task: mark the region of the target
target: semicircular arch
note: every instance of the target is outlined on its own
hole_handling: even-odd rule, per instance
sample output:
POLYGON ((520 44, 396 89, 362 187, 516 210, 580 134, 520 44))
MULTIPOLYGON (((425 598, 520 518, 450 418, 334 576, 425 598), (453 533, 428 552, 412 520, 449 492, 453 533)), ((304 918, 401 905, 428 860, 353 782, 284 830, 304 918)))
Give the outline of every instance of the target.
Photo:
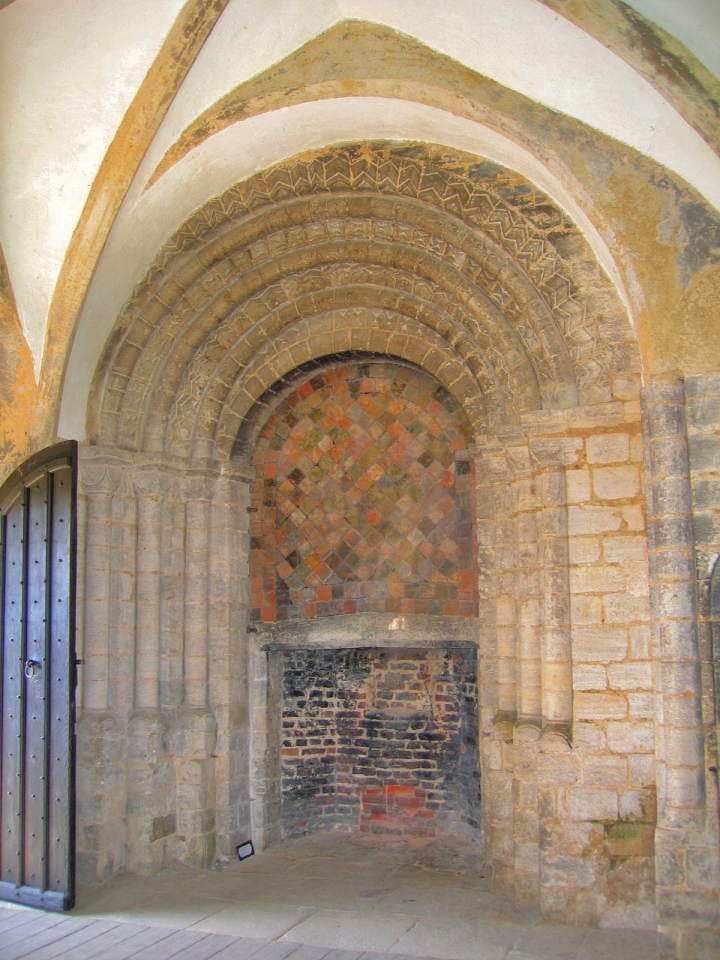
POLYGON ((307 320, 308 336, 317 336, 311 318, 344 308, 364 309, 366 318, 387 310, 413 328, 412 336, 432 342, 448 366, 473 379, 473 421, 482 407, 486 428, 531 409, 563 407, 612 400, 614 375, 640 369, 637 348, 624 308, 579 231, 562 210, 523 177, 482 159, 427 146, 367 143, 302 157, 251 178, 200 208, 164 246, 121 316, 94 380, 95 436, 124 448, 191 455, 198 437, 204 450, 212 436, 225 436, 218 419, 221 410, 234 410, 266 346, 307 320))

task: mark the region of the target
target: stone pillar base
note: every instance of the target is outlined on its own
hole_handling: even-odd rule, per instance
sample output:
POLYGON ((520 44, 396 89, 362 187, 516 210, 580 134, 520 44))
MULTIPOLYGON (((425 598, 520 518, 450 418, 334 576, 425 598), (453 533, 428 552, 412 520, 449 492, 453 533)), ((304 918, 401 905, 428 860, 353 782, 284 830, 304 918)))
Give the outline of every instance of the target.
POLYGON ((123 761, 123 742, 115 720, 108 713, 85 713, 76 724, 77 760, 77 811, 76 862, 77 878, 80 883, 103 883, 125 865, 125 826, 124 817, 125 771, 123 761))
POLYGON ((182 862, 193 866, 205 868, 212 866, 216 855, 216 829, 215 750, 217 727, 214 717, 205 708, 185 709, 178 714, 175 732, 175 763, 176 835, 176 857, 182 862))

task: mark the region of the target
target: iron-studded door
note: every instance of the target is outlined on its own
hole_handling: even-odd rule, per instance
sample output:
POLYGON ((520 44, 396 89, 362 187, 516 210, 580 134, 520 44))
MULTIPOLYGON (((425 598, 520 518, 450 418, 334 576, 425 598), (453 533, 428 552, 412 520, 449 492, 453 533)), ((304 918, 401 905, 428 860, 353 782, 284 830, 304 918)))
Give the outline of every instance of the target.
POLYGON ((0 647, 2 670, 0 725, 1 758, 0 775, 0 899, 58 910, 70 909, 74 901, 74 730, 75 644, 74 636, 76 444, 66 443, 55 446, 30 459, 0 489, 0 588, 1 592, 0 647))

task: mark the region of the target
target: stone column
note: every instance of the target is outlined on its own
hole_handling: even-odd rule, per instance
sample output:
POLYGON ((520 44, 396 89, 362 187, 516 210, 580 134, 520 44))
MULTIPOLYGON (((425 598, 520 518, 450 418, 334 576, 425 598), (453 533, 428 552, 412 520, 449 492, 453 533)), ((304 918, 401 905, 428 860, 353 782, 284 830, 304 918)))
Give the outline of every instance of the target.
POLYGON ((216 477, 206 473, 187 474, 182 481, 183 498, 185 503, 185 563, 183 653, 183 703, 178 715, 175 733, 177 846, 179 859, 196 866, 207 867, 213 863, 216 853, 216 810, 215 755, 217 739, 217 724, 208 706, 209 604, 209 580, 211 503, 215 491, 216 477))
POLYGON ((175 816, 172 811, 174 779, 173 765, 167 754, 165 721, 160 711, 161 583, 162 557, 161 553, 164 474, 154 467, 140 467, 133 477, 136 500, 134 661, 133 666, 133 714, 128 724, 126 740, 127 786, 126 810, 128 867, 135 872, 153 874, 164 866, 168 852, 168 839, 175 833, 175 816))
POLYGON ((184 657, 184 702, 187 707, 202 709, 207 705, 208 656, 208 606, 210 525, 211 505, 216 479, 205 476, 189 476, 183 479, 183 492, 186 516, 185 537, 184 657))
POLYGON ((566 482, 564 469, 544 473, 537 478, 542 508, 540 517, 541 537, 540 561, 543 573, 542 648, 542 707, 543 725, 562 733, 570 740, 573 715, 571 632, 570 619, 569 557, 566 482))
POLYGON ((123 815, 124 811, 124 784, 121 740, 116 721, 109 713, 111 565, 113 527, 112 518, 113 497, 122 476, 116 467, 97 462, 85 462, 81 459, 79 475, 80 487, 85 496, 84 567, 79 573, 83 588, 83 627, 82 707, 76 728, 77 748, 76 788, 77 810, 76 862, 78 877, 82 882, 93 883, 106 881, 115 870, 124 849, 123 815))
POLYGON ((691 492, 683 386, 680 380, 655 382, 644 391, 643 402, 646 421, 650 471, 648 497, 651 502, 654 546, 651 575, 653 580, 653 615, 659 628, 660 670, 665 751, 664 760, 666 781, 660 805, 660 822, 669 827, 701 826, 704 820, 705 787, 704 776, 704 740, 702 720, 700 664, 698 637, 695 563, 691 492))
POLYGON ((511 584, 515 589, 515 604, 517 623, 517 661, 516 720, 513 730, 513 845, 515 902, 520 906, 536 906, 539 900, 539 832, 537 790, 537 759, 542 713, 541 682, 542 675, 540 633, 542 598, 542 582, 539 562, 537 485, 527 443, 511 448, 509 455, 515 477, 513 484, 514 520, 517 549, 516 570, 511 584))
POLYGON ((516 716, 515 650, 516 642, 513 594, 507 595, 508 579, 514 569, 516 548, 509 472, 505 447, 497 440, 489 438, 478 452, 480 458, 476 462, 477 494, 477 527, 480 591, 485 598, 483 606, 491 629, 483 628, 481 616, 479 688, 482 754, 482 812, 487 860, 491 864, 495 882, 508 889, 513 884, 513 846, 512 827, 513 815, 512 724, 516 716))
POLYGON ((83 710, 88 711, 107 711, 109 702, 110 583, 112 534, 112 498, 120 480, 119 471, 103 464, 93 464, 81 467, 80 480, 86 495, 86 535, 84 589, 84 634, 85 648, 84 654, 83 710))
POLYGON ((571 747, 573 710, 567 498, 565 473, 566 451, 562 441, 544 437, 530 439, 530 450, 535 467, 538 510, 538 566, 541 573, 541 606, 540 651, 542 667, 541 721, 542 731, 538 745, 536 791, 539 843, 539 905, 544 918, 569 923, 577 922, 578 869, 585 865, 574 862, 573 847, 562 807, 562 789, 565 784, 577 782, 579 765, 571 747))
POLYGON ((217 741, 215 755, 217 852, 220 857, 234 857, 237 843, 250 838, 249 791, 249 715, 247 620, 249 539, 248 530, 249 479, 232 464, 225 464, 215 490, 210 519, 208 646, 209 652, 208 703, 217 724, 217 741))
POLYGON ((138 471, 135 476, 134 484, 137 501, 136 605, 135 683, 134 694, 135 710, 157 710, 159 705, 160 645, 160 604, 161 598, 160 581, 161 571, 162 497, 163 477, 155 469, 138 471))
POLYGON ((647 495, 649 527, 652 620, 656 644, 656 718, 662 734, 658 739, 658 821, 655 838, 656 896, 658 925, 666 957, 704 956, 711 938, 717 948, 719 919, 716 902, 701 893, 710 860, 705 827, 705 784, 701 670, 698 632, 695 553, 684 387, 682 379, 655 379, 643 392, 643 429, 646 446, 647 495))

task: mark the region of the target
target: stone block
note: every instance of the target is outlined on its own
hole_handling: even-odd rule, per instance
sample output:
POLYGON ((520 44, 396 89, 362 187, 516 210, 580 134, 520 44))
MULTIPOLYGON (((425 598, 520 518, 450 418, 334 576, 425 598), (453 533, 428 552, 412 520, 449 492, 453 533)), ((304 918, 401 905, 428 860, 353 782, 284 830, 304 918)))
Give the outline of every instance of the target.
POLYGON ((608 677, 610 688, 617 690, 652 690, 652 668, 649 662, 612 663, 608 669, 608 677))
POLYGON ((628 693, 628 699, 629 717, 635 719, 652 719, 655 714, 653 694, 647 693, 628 693))
POLYGON ((575 783, 579 780, 580 766, 580 758, 575 754, 570 753, 564 754, 550 754, 540 753, 538 757, 538 769, 537 774, 540 782, 549 786, 575 783))
POLYGON ((641 754, 628 756, 629 772, 629 780, 631 784, 642 787, 647 786, 654 786, 656 781, 655 757, 647 754, 641 754))
POLYGON ((583 759, 582 780, 585 785, 605 787, 609 785, 618 786, 626 783, 628 771, 628 762, 625 757, 615 756, 588 756, 583 759))
POLYGON ((634 499, 640 491, 640 478, 639 469, 634 466, 620 466, 616 467, 605 467, 592 469, 594 495, 603 500, 634 499))
POLYGON ((618 799, 616 791, 612 790, 581 788, 570 789, 570 800, 569 807, 571 819, 585 821, 615 821, 618 817, 618 799))
POLYGON ((628 461, 630 452, 630 438, 628 434, 622 433, 609 433, 589 437, 586 442, 586 454, 588 463, 618 463, 628 461))
POLYGON ((651 722, 637 721, 617 722, 613 721, 608 723, 606 730, 608 747, 613 753, 627 754, 638 753, 653 753, 655 748, 654 726, 651 722))
MULTIPOLYGON (((689 768, 695 771, 703 767, 703 746, 701 737, 697 726, 686 728, 675 726, 665 716, 666 725, 664 740, 667 759, 668 778, 676 775, 676 768, 670 766, 670 758, 673 757, 673 763, 684 768, 689 768)), ((673 802, 681 802, 679 793, 669 794, 673 802)), ((677 779, 682 780, 681 776, 677 773, 677 779)), ((695 772, 692 777, 694 783, 695 772)))
POLYGON ((624 563, 630 561, 647 561, 647 541, 645 537, 635 536, 616 536, 614 537, 606 537, 602 539, 603 555, 606 563, 624 563))
POLYGON ((627 715, 628 709, 627 700, 622 694, 591 692, 576 692, 574 699, 575 717, 582 720, 589 720, 624 719, 627 715))
POLYGON ((654 857, 654 823, 631 823, 619 821, 605 826, 607 850, 610 857, 617 858, 644 857, 654 857))
POLYGON ((685 859, 687 874, 687 885, 692 888, 706 888, 713 891, 716 895, 720 894, 720 852, 714 844, 705 848, 698 847, 686 850, 685 859))
POLYGON ((657 881, 659 886, 668 888, 685 886, 687 882, 686 876, 685 849, 671 849, 661 842, 657 844, 655 852, 657 881))
POLYGON ((190 710, 181 712, 178 716, 175 732, 175 756, 185 758, 202 758, 211 756, 215 750, 217 729, 215 719, 209 712, 202 710, 190 710))
POLYGON ((606 691, 608 684, 606 667, 600 665, 573 664, 573 686, 575 691, 606 691))
POLYGON ((654 822, 656 818, 656 795, 654 789, 639 790, 635 789, 621 791, 619 797, 619 818, 624 821, 633 821, 654 822))
POLYGON ((614 661, 621 661, 626 658, 628 647, 628 636, 627 631, 622 629, 594 628, 585 627, 572 630, 573 648, 572 653, 574 662, 583 663, 610 663, 614 661))
POLYGON ((606 594, 603 599, 604 622, 611 624, 629 624, 635 622, 646 622, 650 620, 649 598, 642 596, 633 596, 627 593, 617 593, 615 594, 606 594))
POLYGON ((126 752, 129 759, 145 760, 149 762, 157 762, 167 754, 166 734, 164 720, 160 715, 153 713, 147 714, 135 714, 128 725, 126 736, 126 752))
POLYGON ((619 510, 610 507, 592 506, 570 506, 568 510, 568 530, 570 535, 584 535, 601 534, 620 530, 622 525, 622 516, 619 510))
POLYGON ((645 531, 645 519, 642 507, 637 505, 622 506, 621 513, 623 522, 628 531, 645 531))
POLYGON ((667 661, 683 661, 692 662, 697 657, 697 624, 694 618, 692 619, 674 621, 660 620, 660 641, 663 658, 667 661))
POLYGON ((691 468, 694 473, 709 472, 716 472, 720 463, 720 436, 712 435, 695 435, 689 437, 688 443, 689 447, 689 456, 691 468))
MULTIPOLYGON (((679 944, 679 949, 676 955, 680 960, 698 960, 698 958, 716 958, 720 956, 720 932, 709 930, 698 930, 685 928, 680 931, 679 944)), ((675 950, 674 944, 671 949, 675 950)))
POLYGON ((600 559, 600 540, 596 537, 573 537, 569 539, 568 547, 569 549, 569 563, 578 565, 593 563, 600 559))
POLYGON ((625 591, 626 581, 622 570, 616 566, 606 566, 596 565, 589 567, 578 567, 570 570, 570 589, 572 594, 588 593, 592 594, 625 591))
POLYGON ((649 625, 636 625, 630 627, 629 633, 630 639, 630 654, 633 660, 637 660, 650 659, 652 639, 651 631, 649 625))
MULTIPOLYGON (((720 510, 720 479, 707 479, 697 480, 693 482, 693 504, 696 511, 703 511, 720 510)), ((720 463, 717 468, 720 472, 720 463)))
POLYGON ((658 886, 657 892, 658 922, 662 925, 686 925, 690 927, 720 928, 720 901, 715 897, 709 897, 706 891, 688 890, 658 886))
POLYGON ((571 623, 574 625, 600 625, 603 620, 603 603, 600 597, 593 595, 581 595, 570 597, 571 623))
POLYGON ((591 499, 592 495, 590 471, 587 469, 572 469, 567 471, 566 476, 567 493, 566 494, 568 504, 577 504, 586 502, 591 499))
POLYGON ((638 399, 640 395, 641 383, 640 375, 635 373, 616 373, 613 378, 613 395, 615 399, 629 401, 638 399))

